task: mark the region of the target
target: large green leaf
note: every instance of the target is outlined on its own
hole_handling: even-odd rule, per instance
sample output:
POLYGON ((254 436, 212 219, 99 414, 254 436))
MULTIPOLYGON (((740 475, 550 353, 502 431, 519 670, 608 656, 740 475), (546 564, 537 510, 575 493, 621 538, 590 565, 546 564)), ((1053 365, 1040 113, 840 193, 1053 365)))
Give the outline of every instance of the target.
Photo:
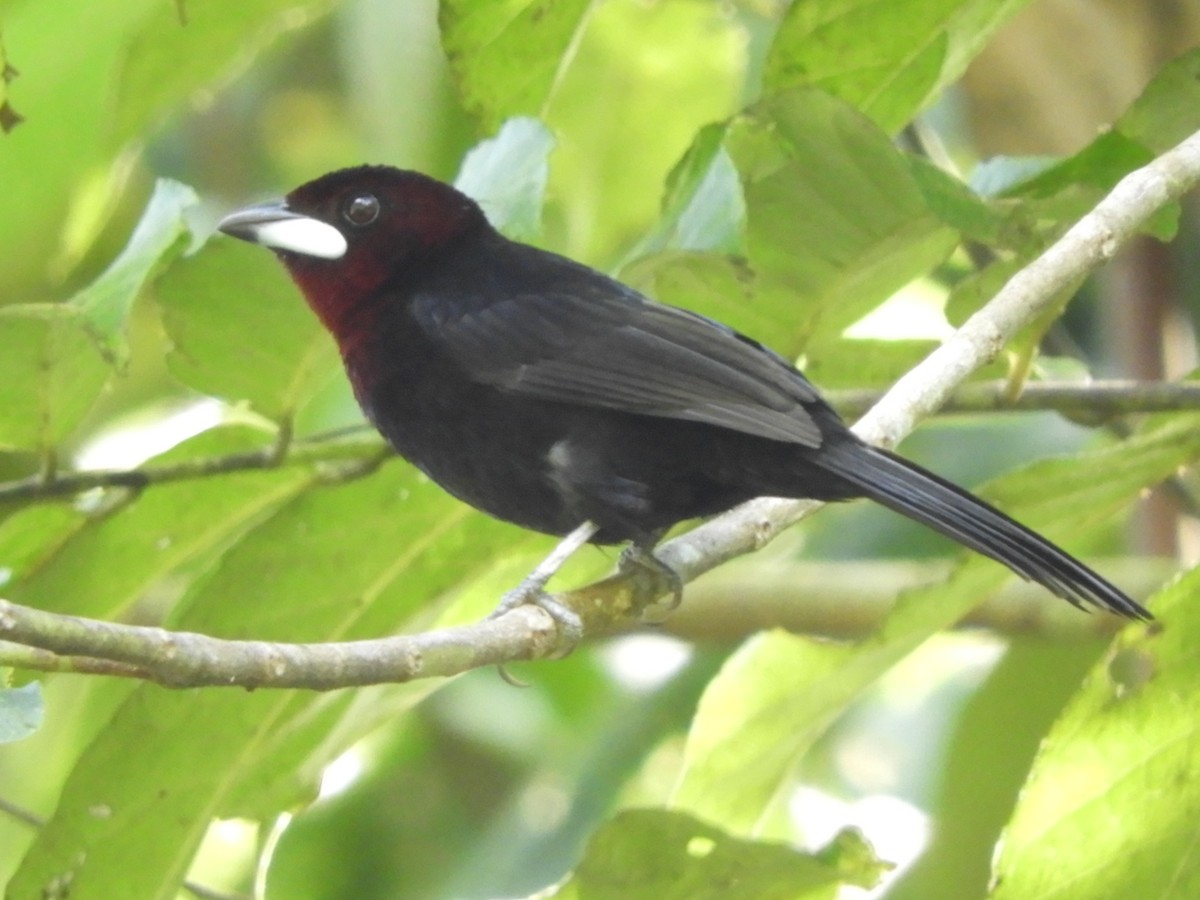
POLYGON ((260 249, 219 237, 191 257, 178 261, 158 282, 157 291, 165 325, 174 345, 167 362, 173 375, 192 388, 234 403, 248 402, 255 410, 275 420, 291 416, 339 371, 334 343, 323 330, 278 262, 260 249))
POLYGON ((0 308, 0 343, 5 349, 0 362, 0 447, 28 450, 50 451, 79 423, 103 388, 113 370, 104 360, 82 316, 76 308, 63 304, 28 304, 0 308))
POLYGON ((182 215, 196 200, 190 188, 164 179, 159 183, 142 218, 122 253, 99 277, 67 303, 15 305, 0 308, 0 341, 6 348, 3 376, 0 380, 0 445, 24 449, 54 447, 84 417, 115 368, 128 363, 126 328, 134 303, 148 278, 180 251, 189 234, 182 215))
POLYGON ((197 3, 180 0, 173 3, 157 3, 130 33, 116 68, 112 137, 118 144, 135 138, 192 93, 228 75, 232 66, 242 66, 286 31, 311 22, 336 5, 336 0, 245 0, 197 3))
POLYGON ((542 116, 545 105, 569 57, 568 50, 579 37, 593 4, 586 0, 449 0, 440 4, 439 11, 443 45, 467 107, 480 118, 485 128, 494 131, 506 117, 517 115, 542 116))
POLYGON ((880 130, 845 103, 817 90, 794 90, 767 100, 731 129, 730 147, 744 181, 748 211, 747 252, 753 269, 769 278, 773 293, 783 293, 778 303, 801 303, 807 310, 806 332, 836 335, 916 276, 927 272, 948 255, 957 242, 957 234, 941 222, 931 211, 907 161, 880 130))
POLYGON ((792 4, 772 47, 764 79, 766 94, 797 86, 820 87, 853 104, 889 133, 898 130, 959 76, 1000 25, 1027 4, 1030 0, 899 0, 865 3, 860 0, 806 0, 792 4))
POLYGON ((104 356, 117 366, 123 367, 128 363, 129 350, 125 331, 132 308, 144 285, 158 269, 169 264, 175 255, 182 251, 191 237, 184 213, 197 202, 196 194, 188 186, 162 178, 158 183, 142 217, 123 251, 99 277, 69 302, 78 310, 104 356))
POLYGON ((575 258, 605 266, 623 257, 657 221, 665 182, 704 126, 730 118, 742 104, 746 36, 734 18, 725 14, 719 4, 666 0, 654 3, 596 3, 584 36, 570 52, 568 67, 544 118, 559 140, 551 171, 550 216, 559 215, 564 239, 555 248, 575 258))
POLYGON ((702 251, 732 252, 740 249, 741 233, 744 224, 745 204, 737 172, 724 146, 726 125, 709 125, 700 129, 690 147, 668 176, 662 212, 658 222, 630 255, 634 259, 654 253, 668 251, 702 251))
POLYGON ((1190 50, 1167 64, 1157 73, 1139 97, 1121 117, 1117 126, 1123 134, 1137 141, 1155 153, 1162 153, 1179 143, 1200 128, 1200 47, 1190 50))
POLYGON ((748 267, 728 258, 673 252, 650 257, 630 268, 628 276, 652 290, 659 299, 702 311, 791 354, 815 339, 839 339, 843 330, 914 278, 931 270, 954 248, 958 235, 932 212, 910 164, 879 129, 845 103, 820 91, 794 90, 760 104, 730 125, 725 142, 742 178, 747 218, 745 243, 748 267))
POLYGON ((1093 671, 1085 686, 1045 740, 1004 837, 996 867, 995 898, 1061 898, 1106 900, 1113 897, 1191 897, 1200 892, 1200 860, 1196 853, 1196 828, 1200 813, 1200 748, 1194 711, 1200 702, 1200 666, 1194 649, 1200 637, 1200 570, 1193 570, 1158 596, 1153 605, 1165 626, 1151 624, 1127 630, 1118 641, 1113 654, 1093 671))
POLYGON ((662 810, 640 809, 623 811, 595 833, 577 870, 553 896, 566 900, 619 900, 633 896, 653 896, 662 900, 703 900, 736 897, 764 900, 833 900, 844 883, 872 887, 882 871, 858 838, 858 847, 837 848, 817 856, 803 854, 782 844, 741 840, 690 816, 662 810))

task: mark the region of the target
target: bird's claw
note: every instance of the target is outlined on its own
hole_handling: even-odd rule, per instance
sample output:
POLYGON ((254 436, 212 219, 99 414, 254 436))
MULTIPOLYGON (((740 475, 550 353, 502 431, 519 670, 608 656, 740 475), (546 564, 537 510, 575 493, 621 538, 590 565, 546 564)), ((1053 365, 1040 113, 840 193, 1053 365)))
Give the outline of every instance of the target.
POLYGON ((489 618, 497 618, 521 606, 530 605, 538 607, 547 613, 558 627, 560 644, 564 649, 562 655, 568 653, 581 642, 584 634, 584 627, 582 619, 574 610, 556 599, 544 589, 545 581, 535 578, 529 578, 513 589, 507 592, 489 618))
POLYGON ((629 545, 621 554, 618 565, 619 570, 624 574, 634 570, 650 573, 659 583, 658 587, 665 587, 664 593, 669 594, 669 602, 663 610, 664 617, 681 604, 683 597, 683 581, 675 571, 655 555, 652 550, 635 543, 629 545))

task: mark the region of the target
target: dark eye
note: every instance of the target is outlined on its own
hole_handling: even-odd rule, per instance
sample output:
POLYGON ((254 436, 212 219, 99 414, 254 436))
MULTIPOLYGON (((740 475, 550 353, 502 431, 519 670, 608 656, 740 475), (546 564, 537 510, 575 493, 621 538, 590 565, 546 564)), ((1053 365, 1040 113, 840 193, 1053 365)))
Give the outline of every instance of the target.
POLYGON ((377 219, 380 212, 380 203, 374 195, 367 193, 352 196, 346 203, 343 210, 343 217, 352 225, 361 227, 369 225, 377 219))

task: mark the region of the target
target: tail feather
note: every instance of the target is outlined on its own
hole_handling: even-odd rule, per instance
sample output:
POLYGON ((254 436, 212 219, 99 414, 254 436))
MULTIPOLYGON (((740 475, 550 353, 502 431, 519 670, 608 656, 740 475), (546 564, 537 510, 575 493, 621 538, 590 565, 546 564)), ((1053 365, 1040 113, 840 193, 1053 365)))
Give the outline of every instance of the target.
POLYGON ((850 443, 821 447, 820 465, 856 486, 863 495, 966 546, 997 561, 1076 606, 1095 605, 1130 618, 1146 620, 1153 618, 1148 611, 1111 583, 1049 541, 958 486, 894 454, 864 444, 850 443))

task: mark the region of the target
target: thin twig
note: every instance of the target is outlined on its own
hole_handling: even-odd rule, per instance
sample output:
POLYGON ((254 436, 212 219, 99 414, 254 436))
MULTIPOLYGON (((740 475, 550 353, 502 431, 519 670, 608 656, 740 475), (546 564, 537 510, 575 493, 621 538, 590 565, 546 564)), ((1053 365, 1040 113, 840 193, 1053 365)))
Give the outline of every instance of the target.
MULTIPOLYGON (((967 384, 958 388, 938 410, 939 414, 991 413, 1002 411, 1055 411, 1077 420, 1098 423, 1117 416, 1145 413, 1200 410, 1200 382, 1144 382, 1121 380, 1084 382, 1026 382, 1016 398, 1011 396, 1011 384, 1007 381, 990 381, 967 384)), ((825 392, 826 398, 848 419, 863 414, 884 397, 885 390, 851 389, 825 392)))
MULTIPOLYGON (((262 450, 151 466, 129 470, 110 470, 61 473, 49 478, 41 474, 17 481, 0 484, 0 502, 69 497, 87 490, 121 488, 139 491, 153 485, 207 478, 240 472, 326 464, 363 464, 362 475, 392 453, 377 435, 367 439, 352 441, 295 443, 281 454, 277 444, 262 450)), ((358 475, 360 470, 353 468, 345 471, 358 475)), ((337 475, 344 475, 339 468, 337 475)))
MULTIPOLYGON (((330 477, 348 480, 365 475, 392 453, 374 433, 364 438, 325 443, 311 442, 293 444, 282 454, 277 444, 262 450, 132 469, 71 472, 47 479, 44 474, 0 484, 0 502, 59 499, 90 490, 122 488, 138 491, 157 485, 251 471, 325 464, 333 467, 330 477)), ((1026 382, 1020 395, 1013 399, 1009 381, 978 382, 961 386, 939 410, 939 414, 993 413, 999 411, 1056 411, 1078 421, 1093 424, 1119 416, 1157 412, 1200 410, 1200 382, 1145 382, 1112 380, 1075 383, 1026 382)), ((858 417, 885 396, 883 389, 843 389, 824 392, 826 398, 847 418, 858 417)))

